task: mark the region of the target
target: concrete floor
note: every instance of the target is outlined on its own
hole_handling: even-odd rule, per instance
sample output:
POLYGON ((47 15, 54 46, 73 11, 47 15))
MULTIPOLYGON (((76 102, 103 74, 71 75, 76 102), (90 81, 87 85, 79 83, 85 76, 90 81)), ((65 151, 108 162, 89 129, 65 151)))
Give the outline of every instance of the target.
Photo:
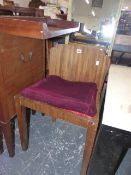
POLYGON ((21 150, 17 122, 16 123, 16 142, 15 140, 16 146, 16 153, 14 158, 9 158, 6 147, 4 153, 0 157, 0 175, 80 175, 80 170, 81 164, 86 133, 86 129, 58 120, 53 124, 50 117, 43 116, 42 117, 40 113, 36 113, 36 115, 32 116, 31 115, 30 137, 29 145, 29 149, 25 152, 21 150))

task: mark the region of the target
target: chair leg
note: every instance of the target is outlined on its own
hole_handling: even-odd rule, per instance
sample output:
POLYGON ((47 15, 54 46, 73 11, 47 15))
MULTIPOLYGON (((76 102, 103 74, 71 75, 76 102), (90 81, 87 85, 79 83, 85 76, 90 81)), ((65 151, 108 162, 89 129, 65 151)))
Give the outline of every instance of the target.
POLYGON ((12 127, 12 123, 10 120, 9 122, 5 124, 1 124, 2 130, 4 136, 8 151, 10 157, 13 157, 15 154, 15 146, 14 142, 16 142, 14 140, 15 136, 14 135, 14 131, 12 127))
POLYGON ((86 137, 85 146, 84 150, 82 163, 80 175, 86 175, 89 164, 89 163, 93 149, 93 147, 96 135, 97 127, 92 121, 90 124, 89 122, 89 126, 87 130, 86 137))
POLYGON ((0 154, 2 154, 4 150, 3 145, 3 135, 1 127, 0 128, 0 154))
POLYGON ((27 127, 26 112, 26 108, 20 105, 20 102, 19 97, 15 97, 15 102, 17 117, 19 130, 21 143, 22 149, 22 150, 26 151, 24 150, 27 150, 28 146, 28 131, 27 127))
POLYGON ((36 113, 36 111, 34 110, 32 110, 32 115, 35 115, 36 113))
POLYGON ((56 122, 56 118, 52 117, 52 123, 54 124, 56 122))

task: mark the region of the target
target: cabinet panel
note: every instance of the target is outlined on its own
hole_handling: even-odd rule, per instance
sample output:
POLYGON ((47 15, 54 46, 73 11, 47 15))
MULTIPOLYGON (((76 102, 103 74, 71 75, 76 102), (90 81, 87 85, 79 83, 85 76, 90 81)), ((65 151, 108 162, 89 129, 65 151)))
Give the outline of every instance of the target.
POLYGON ((27 71, 27 74, 29 74, 29 70, 34 67, 36 68, 37 67, 43 65, 43 59, 42 61, 43 53, 42 55, 43 49, 42 41, 40 40, 30 39, 28 38, 16 37, 8 35, 5 35, 1 34, 0 37, 0 59, 1 59, 0 61, 2 66, 3 78, 5 82, 9 80, 13 76, 16 74, 22 74, 22 73, 27 71))
POLYGON ((0 34, 0 80, 1 84, 0 91, 0 121, 3 122, 7 122, 15 115, 14 96, 16 94, 25 87, 39 80, 45 76, 45 42, 41 40, 35 39, 25 38, 21 37, 17 37, 9 35, 0 34), (3 104, 3 100, 5 101, 3 104))

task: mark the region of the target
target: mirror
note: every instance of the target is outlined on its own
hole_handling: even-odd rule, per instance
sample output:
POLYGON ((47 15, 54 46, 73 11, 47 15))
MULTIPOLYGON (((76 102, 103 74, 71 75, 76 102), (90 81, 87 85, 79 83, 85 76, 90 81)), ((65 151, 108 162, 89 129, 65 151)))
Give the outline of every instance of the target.
POLYGON ((78 0, 72 0, 72 18, 74 21, 78 21, 81 23, 80 32, 81 36, 85 37, 89 39, 90 38, 100 42, 100 41, 107 45, 111 44, 114 33, 116 29, 117 24, 119 19, 118 18, 118 13, 120 13, 120 5, 122 1, 122 0, 78 0))

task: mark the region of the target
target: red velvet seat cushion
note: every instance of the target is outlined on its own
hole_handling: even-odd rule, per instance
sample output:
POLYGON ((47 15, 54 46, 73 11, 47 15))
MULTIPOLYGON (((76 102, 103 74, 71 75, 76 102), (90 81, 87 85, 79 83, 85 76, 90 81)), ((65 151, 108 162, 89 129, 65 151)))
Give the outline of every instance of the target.
POLYGON ((89 115, 90 116, 94 116, 96 113, 96 96, 97 88, 95 83, 89 82, 90 83, 82 82, 74 82, 65 80, 59 77, 54 75, 50 75, 45 79, 41 80, 35 84, 22 90, 21 94, 26 97, 32 99, 50 104, 57 107, 75 111, 78 112, 89 115))

